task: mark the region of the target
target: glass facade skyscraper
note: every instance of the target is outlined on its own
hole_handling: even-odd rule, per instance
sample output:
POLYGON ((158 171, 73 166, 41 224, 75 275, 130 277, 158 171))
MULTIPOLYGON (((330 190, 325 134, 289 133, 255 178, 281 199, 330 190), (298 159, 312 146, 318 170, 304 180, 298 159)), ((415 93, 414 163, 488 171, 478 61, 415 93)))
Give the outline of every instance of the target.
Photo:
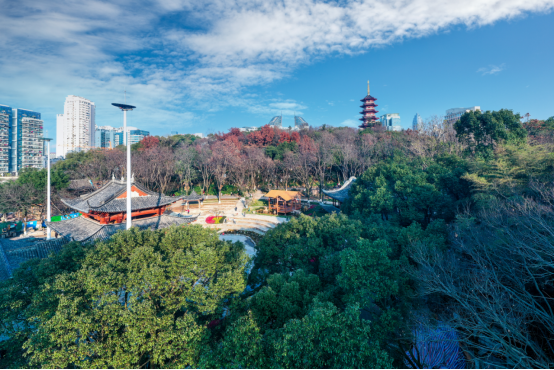
POLYGON ((423 127, 423 121, 418 113, 415 114, 414 119, 412 125, 412 130, 417 131, 421 130, 423 127))
MULTIPOLYGON (((114 148, 120 145, 124 145, 123 134, 123 128, 115 128, 108 126, 97 126, 95 133, 95 141, 98 148, 103 148, 107 149, 114 148)), ((129 141, 131 145, 139 142, 145 137, 150 135, 148 131, 140 130, 134 127, 127 127, 129 134, 129 141)))
POLYGON ((393 113, 389 114, 386 114, 380 117, 380 119, 382 126, 386 128, 386 130, 391 131, 401 131, 401 124, 400 117, 398 113, 393 113))

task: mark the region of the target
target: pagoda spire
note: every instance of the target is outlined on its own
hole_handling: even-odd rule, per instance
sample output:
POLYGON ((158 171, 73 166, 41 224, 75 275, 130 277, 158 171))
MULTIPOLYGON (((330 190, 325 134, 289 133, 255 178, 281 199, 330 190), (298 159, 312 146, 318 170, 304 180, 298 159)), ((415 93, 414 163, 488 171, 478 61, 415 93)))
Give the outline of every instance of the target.
POLYGON ((367 83, 368 85, 367 92, 368 90, 367 95, 370 95, 370 84, 369 79, 367 83))

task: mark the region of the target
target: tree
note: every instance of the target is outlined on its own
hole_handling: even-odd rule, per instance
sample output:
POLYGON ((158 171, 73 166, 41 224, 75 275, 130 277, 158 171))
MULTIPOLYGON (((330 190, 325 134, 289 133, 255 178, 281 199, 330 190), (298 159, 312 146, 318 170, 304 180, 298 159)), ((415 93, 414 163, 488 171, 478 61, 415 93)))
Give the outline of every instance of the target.
POLYGON ((302 183, 306 190, 306 196, 310 199, 312 192, 314 181, 314 167, 316 162, 315 151, 313 140, 306 136, 303 136, 299 146, 299 150, 291 157, 292 171, 298 181, 302 183))
POLYGON ((450 167, 437 163, 424 169, 419 159, 409 160, 402 156, 397 156, 387 162, 383 162, 367 170, 356 182, 350 191, 351 197, 344 205, 346 211, 352 214, 360 214, 366 217, 371 214, 379 214, 383 220, 392 220, 405 227, 415 221, 425 226, 436 218, 451 220, 454 216, 455 210, 460 198, 456 198, 456 189, 466 196, 469 195, 468 183, 460 177, 464 174, 463 162, 456 161, 446 162, 450 167))
POLYGON ((314 162, 313 169, 319 183, 319 191, 320 199, 323 200, 323 195, 322 190, 325 184, 325 176, 333 162, 333 158, 336 145, 336 141, 333 135, 324 131, 318 141, 314 142, 314 148, 313 152, 314 162))
POLYGON ((221 191, 227 180, 228 175, 227 174, 233 162, 239 154, 238 150, 232 142, 228 141, 220 141, 215 143, 212 147, 213 152, 209 168, 211 174, 214 178, 218 188, 218 194, 219 202, 221 202, 221 191))
POLYGON ((138 179, 151 189, 156 189, 163 194, 167 191, 175 173, 175 157, 173 151, 167 147, 157 146, 150 149, 134 153, 132 160, 133 160, 133 171, 136 175, 138 179))
POLYGON ((196 154, 193 145, 182 144, 175 151, 175 168, 180 180, 180 187, 184 184, 187 190, 192 187, 192 182, 194 174, 194 169, 193 165, 196 154))
POLYGON ((425 297, 439 297, 431 308, 440 320, 457 329, 462 347, 475 368, 497 367, 546 368, 552 363, 554 334, 554 302, 551 295, 552 289, 554 245, 552 236, 554 232, 554 190, 542 187, 535 187, 535 199, 525 198, 497 201, 488 208, 474 215, 459 215, 450 237, 450 248, 442 250, 424 241, 415 241, 410 248, 410 255, 418 266, 410 272, 425 297))
MULTIPOLYGON (((30 184, 34 186, 39 192, 46 192, 47 186, 47 169, 43 169, 39 170, 34 168, 28 168, 20 171, 18 180, 17 181, 21 184, 30 184)), ((51 169, 51 185, 54 189, 59 190, 65 189, 69 184, 69 178, 64 171, 57 168, 53 168, 55 169, 51 169)))
POLYGON ((253 145, 260 147, 264 147, 272 143, 275 135, 275 131, 269 125, 265 125, 260 128, 260 130, 249 133, 247 137, 249 142, 253 145))
POLYGON ((24 343, 34 334, 37 326, 53 317, 59 302, 59 296, 54 292, 45 290, 45 286, 54 284, 59 276, 72 273, 80 269, 82 263, 90 246, 75 242, 65 244, 61 251, 46 259, 33 259, 23 263, 13 274, 13 278, 0 282, 0 293, 2 297, 0 304, 0 335, 7 339, 0 342, 0 350, 3 354, 0 359, 0 364, 5 368, 25 368, 29 366, 25 357, 24 343))
POLYGON ((483 113, 480 111, 473 111, 463 114, 460 118, 454 125, 458 139, 464 144, 468 146, 468 150, 473 154, 485 157, 490 157, 495 147, 502 142, 507 142, 513 144, 520 144, 524 142, 527 134, 520 120, 521 116, 518 114, 513 114, 512 110, 503 109, 499 111, 487 111, 483 113))
POLYGON ((370 322, 361 319, 358 306, 348 306, 344 312, 340 312, 332 303, 316 303, 308 315, 299 320, 291 320, 277 335, 273 343, 272 349, 275 354, 275 362, 279 368, 392 368, 392 360, 382 346, 386 334, 372 329, 370 322))
POLYGON ((58 277, 52 285, 42 287, 45 294, 55 294, 58 302, 52 317, 39 325, 25 344, 32 366, 64 368, 70 366, 94 368, 107 368, 178 367, 195 366, 208 323, 222 314, 225 305, 246 288, 244 271, 248 258, 241 243, 232 244, 218 240, 217 232, 198 226, 172 228, 156 231, 140 231, 135 228, 117 234, 108 241, 97 243, 87 255, 78 271, 58 277))
POLYGON ((211 176, 210 168, 212 155, 212 152, 206 142, 200 144, 196 145, 196 150, 197 154, 196 159, 196 165, 201 174, 202 180, 202 187, 203 193, 207 193, 210 186, 210 182, 211 176))

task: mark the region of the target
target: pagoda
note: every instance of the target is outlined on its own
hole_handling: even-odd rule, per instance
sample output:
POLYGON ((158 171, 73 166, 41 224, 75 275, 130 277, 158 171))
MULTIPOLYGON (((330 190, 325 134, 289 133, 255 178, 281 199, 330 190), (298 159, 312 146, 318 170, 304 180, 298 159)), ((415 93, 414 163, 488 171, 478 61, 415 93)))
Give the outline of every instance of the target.
MULTIPOLYGON (((123 179, 119 181, 112 177, 111 181, 99 189, 91 193, 83 195, 75 199, 61 199, 63 203, 81 213, 80 217, 70 219, 57 222, 46 222, 46 224, 64 238, 82 242, 97 239, 105 239, 120 230, 125 230, 125 222, 127 217, 126 208, 126 200, 127 196, 126 183, 123 179)), ((134 225, 140 229, 157 229, 175 225, 187 224, 196 220, 198 215, 189 217, 179 215, 170 211, 169 207, 176 202, 182 200, 199 202, 199 208, 204 196, 198 196, 195 192, 188 196, 173 197, 153 192, 132 179, 131 184, 131 217, 134 225)))
POLYGON ((362 123, 359 127, 363 129, 375 126, 375 121, 379 121, 375 114, 379 112, 374 109, 378 106, 374 103, 377 99, 371 96, 370 93, 369 80, 368 82, 368 92, 366 97, 362 99, 363 105, 359 106, 364 110, 359 114, 362 114, 362 118, 358 119, 362 121, 362 123))

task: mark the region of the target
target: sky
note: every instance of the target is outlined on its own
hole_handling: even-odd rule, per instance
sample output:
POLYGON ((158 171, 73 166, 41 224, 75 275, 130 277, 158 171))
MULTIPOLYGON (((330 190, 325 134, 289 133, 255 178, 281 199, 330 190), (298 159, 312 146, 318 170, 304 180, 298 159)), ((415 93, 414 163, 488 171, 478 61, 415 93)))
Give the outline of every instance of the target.
POLYGON ((345 0, 327 1, 305 0, 132 0, 112 1, 89 0, 0 0, 0 104, 41 112, 49 137, 55 137, 56 114, 62 113, 66 95, 79 95, 96 103, 96 125, 122 126, 122 114, 111 102, 122 102, 126 90, 128 103, 138 107, 128 114, 128 124, 158 135, 166 135, 171 132, 208 134, 227 130, 232 127, 259 126, 268 123, 273 116, 283 113, 283 126, 292 126, 294 114, 302 116, 310 125, 359 126, 360 100, 367 94, 367 80, 371 86, 371 95, 377 98, 379 114, 400 113, 403 128, 409 128, 416 112, 424 119, 445 114, 446 109, 478 105, 484 110, 510 109, 542 120, 554 115, 554 44, 554 0, 474 0, 456 1, 434 0, 345 0))

